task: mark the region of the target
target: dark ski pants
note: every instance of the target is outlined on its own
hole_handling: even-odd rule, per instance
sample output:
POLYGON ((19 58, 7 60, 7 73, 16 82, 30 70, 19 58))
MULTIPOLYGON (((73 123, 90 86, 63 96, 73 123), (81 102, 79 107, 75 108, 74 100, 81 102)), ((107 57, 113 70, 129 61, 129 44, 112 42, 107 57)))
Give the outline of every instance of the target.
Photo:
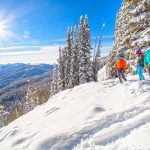
POLYGON ((147 67, 148 73, 150 77, 150 67, 147 67))
POLYGON ((118 69, 118 77, 119 77, 119 81, 120 81, 120 83, 123 83, 123 80, 126 81, 128 80, 125 78, 124 71, 123 69, 118 69), (124 79, 122 80, 122 79, 124 79))

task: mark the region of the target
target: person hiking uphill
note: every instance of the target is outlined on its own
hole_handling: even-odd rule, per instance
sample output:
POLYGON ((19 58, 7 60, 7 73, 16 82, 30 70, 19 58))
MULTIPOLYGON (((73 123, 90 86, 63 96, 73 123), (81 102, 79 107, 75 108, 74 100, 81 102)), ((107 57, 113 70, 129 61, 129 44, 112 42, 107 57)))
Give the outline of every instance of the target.
POLYGON ((143 74, 144 66, 144 53, 140 50, 142 49, 140 49, 136 51, 137 59, 137 65, 136 69, 140 80, 145 80, 145 78, 143 74))
POLYGON ((146 53, 144 59, 144 64, 148 71, 150 77, 150 48, 149 48, 146 53))
POLYGON ((116 70, 117 73, 119 78, 120 83, 123 83, 123 80, 126 81, 128 80, 125 78, 124 72, 126 71, 127 67, 126 62, 124 58, 124 55, 122 54, 120 54, 117 61, 115 70, 116 70))

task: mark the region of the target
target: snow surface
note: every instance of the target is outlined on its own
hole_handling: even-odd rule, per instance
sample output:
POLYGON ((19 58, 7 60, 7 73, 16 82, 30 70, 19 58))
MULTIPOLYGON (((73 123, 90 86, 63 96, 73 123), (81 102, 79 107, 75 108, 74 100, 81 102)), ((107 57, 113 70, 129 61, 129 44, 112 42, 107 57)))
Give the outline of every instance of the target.
POLYGON ((106 74, 107 70, 106 65, 105 66, 101 68, 98 72, 98 81, 104 81, 108 79, 108 75, 106 74))
POLYGON ((93 82, 78 86, 72 89, 66 90, 55 95, 46 103, 16 120, 0 130, 0 150, 150 150, 150 78, 146 75, 147 81, 139 81, 137 75, 134 76, 129 76, 127 82, 123 84, 119 83, 118 79, 112 80, 102 81, 95 83, 93 82))

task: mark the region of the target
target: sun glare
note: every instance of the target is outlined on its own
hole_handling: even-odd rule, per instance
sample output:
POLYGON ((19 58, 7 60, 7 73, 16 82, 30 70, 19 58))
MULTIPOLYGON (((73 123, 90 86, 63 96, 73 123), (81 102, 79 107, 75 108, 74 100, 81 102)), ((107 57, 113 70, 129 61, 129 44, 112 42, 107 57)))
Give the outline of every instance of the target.
POLYGON ((9 30, 9 26, 4 22, 6 21, 0 21, 0 40, 5 40, 11 37, 11 32, 9 30))
POLYGON ((14 16, 12 12, 10 16, 6 11, 2 10, 0 12, 0 42, 1 42, 5 41, 9 39, 16 38, 16 33, 15 35, 12 31, 12 25, 14 17, 15 19, 15 14, 14 16))
MULTIPOLYGON (((12 40, 19 40, 19 41, 25 38, 29 38, 29 33, 30 35, 29 31, 24 33, 24 35, 21 34, 23 33, 18 33, 18 30, 17 30, 15 22, 19 19, 26 15, 27 14, 28 14, 39 8, 40 5, 39 5, 33 7, 29 1, 29 3, 23 2, 22 3, 18 8, 17 5, 15 9, 6 10, 8 9, 5 10, 5 8, 0 9, 0 44, 3 44, 4 41, 10 40, 14 39, 12 40), (14 30, 16 31, 13 31, 14 30)), ((20 24, 21 22, 18 23, 21 25, 23 24, 20 24)), ((12 7, 8 5, 10 8, 12 7)), ((19 26, 18 27, 19 29, 19 26)))

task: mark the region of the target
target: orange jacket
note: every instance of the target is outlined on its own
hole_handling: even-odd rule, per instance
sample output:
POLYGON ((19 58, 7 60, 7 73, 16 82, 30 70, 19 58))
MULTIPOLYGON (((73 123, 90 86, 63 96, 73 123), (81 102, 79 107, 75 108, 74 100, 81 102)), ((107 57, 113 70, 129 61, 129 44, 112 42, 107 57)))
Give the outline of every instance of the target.
POLYGON ((116 64, 116 66, 115 70, 117 71, 119 69, 123 69, 125 72, 127 69, 126 61, 123 59, 119 59, 116 64))

